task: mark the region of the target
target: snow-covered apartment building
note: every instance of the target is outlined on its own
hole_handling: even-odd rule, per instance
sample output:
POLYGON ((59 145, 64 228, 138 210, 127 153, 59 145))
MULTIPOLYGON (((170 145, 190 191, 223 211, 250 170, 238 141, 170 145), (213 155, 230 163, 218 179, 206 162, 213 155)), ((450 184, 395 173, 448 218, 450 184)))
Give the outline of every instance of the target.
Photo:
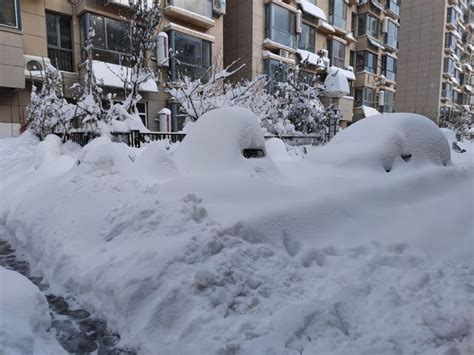
MULTIPOLYGON (((130 42, 127 36, 129 30, 120 18, 126 15, 128 0, 1 0, 0 8, 0 136, 16 135, 26 120, 26 107, 29 103, 32 81, 41 82, 41 70, 44 64, 49 62, 63 73, 65 96, 72 95, 69 88, 83 77, 84 45, 86 28, 93 25, 96 35, 94 42, 94 56, 97 68, 94 72, 97 78, 103 82, 105 90, 117 94, 117 100, 120 100, 122 82, 107 69, 114 70, 125 64, 130 51, 130 42)), ((223 15, 225 8, 225 0, 162 0, 164 18, 160 30, 167 33, 169 46, 178 52, 177 57, 183 70, 198 72, 204 70, 213 63, 223 64, 223 15)), ((144 121, 150 130, 160 130, 157 113, 164 108, 170 109, 175 119, 171 120, 174 130, 179 129, 183 119, 177 115, 177 105, 170 101, 163 89, 164 82, 173 74, 174 66, 163 66, 157 69, 158 89, 156 85, 144 85, 142 95, 143 99, 138 108, 144 121)), ((156 57, 151 59, 156 63, 156 57)))
POLYGON ((309 63, 304 70, 316 72, 340 70, 349 81, 350 94, 338 99, 338 103, 342 116, 341 126, 345 127, 354 121, 362 118, 376 110, 383 112, 392 112, 395 93, 398 41, 400 0, 227 0, 227 14, 224 18, 225 55, 224 60, 227 65, 238 58, 247 65, 239 76, 248 79, 254 78, 260 74, 272 75, 281 62, 285 65, 295 65, 305 59, 309 63))
MULTIPOLYGON (((388 113, 393 109, 397 55, 400 0, 166 0, 162 0, 164 19, 159 30, 168 34, 168 46, 176 51, 181 68, 198 73, 213 64, 228 64, 237 59, 246 64, 238 77, 249 79, 263 73, 271 75, 279 63, 295 65, 303 58, 309 61, 308 71, 340 70, 348 80, 351 93, 341 98, 323 98, 328 104, 335 100, 342 114, 341 126, 345 127, 374 109, 388 113)), ((127 37, 128 29, 120 18, 127 15, 127 0, 2 0, 0 6, 0 135, 16 135, 26 120, 26 108, 29 101, 32 81, 41 82, 41 69, 47 61, 62 71, 66 96, 72 97, 71 85, 81 81, 84 74, 84 42, 88 26, 94 26, 96 34, 94 41, 95 73, 107 92, 117 93, 117 100, 121 99, 122 83, 110 70, 117 72, 126 63, 130 50, 130 42, 127 37)), ((156 67, 158 85, 144 85, 139 109, 143 120, 151 131, 161 130, 157 116, 164 107, 171 110, 170 130, 179 130, 185 118, 178 114, 178 105, 171 101, 164 89, 164 83, 176 74, 173 60, 169 66, 156 67)))
POLYGON ((397 111, 406 111, 420 113, 437 121, 441 106, 447 106, 458 110, 467 106, 474 113, 474 44, 473 40, 474 26, 474 0, 404 0, 401 11, 402 25, 400 36, 399 68, 397 82, 397 98, 395 107, 397 111))

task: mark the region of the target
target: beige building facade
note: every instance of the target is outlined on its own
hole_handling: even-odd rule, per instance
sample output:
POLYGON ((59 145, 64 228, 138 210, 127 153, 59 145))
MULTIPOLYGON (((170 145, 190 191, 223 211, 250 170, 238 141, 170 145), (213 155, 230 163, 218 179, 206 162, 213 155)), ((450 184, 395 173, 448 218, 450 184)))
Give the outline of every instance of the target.
MULTIPOLYGON (((224 19, 224 63, 229 64, 236 60, 243 62, 246 66, 239 74, 241 79, 251 79, 261 74, 271 76, 277 64, 295 65, 308 58, 309 65, 304 70, 325 74, 338 69, 345 75, 350 87, 350 94, 338 99, 337 105, 342 114, 341 127, 346 127, 356 120, 364 117, 371 110, 363 110, 364 106, 383 112, 392 112, 395 90, 396 66, 398 46, 399 11, 399 0, 376 1, 372 0, 287 0, 227 0, 227 14, 224 19)), ((331 100, 323 97, 323 103, 331 100)))
MULTIPOLYGON (((129 29, 122 19, 127 17, 127 0, 6 0, 1 2, 0 15, 0 136, 15 136, 26 122, 26 108, 29 103, 32 83, 41 85, 42 65, 50 63, 62 72, 65 95, 72 98, 71 85, 82 81, 84 56, 84 43, 88 28, 93 27, 96 34, 94 41, 94 59, 98 67, 117 68, 125 65, 130 52, 129 29)), ((177 104, 173 103, 163 89, 166 81, 176 75, 176 61, 190 75, 202 72, 217 61, 222 65, 223 37, 223 15, 225 11, 225 1, 204 1, 168 0, 160 2, 163 8, 164 19, 158 31, 166 32, 168 38, 167 46, 179 53, 167 66, 157 62, 156 55, 152 55, 151 59, 156 72, 158 90, 144 90, 141 94, 143 98, 139 105, 140 116, 150 130, 156 131, 160 129, 157 114, 163 107, 172 110, 171 130, 179 130, 183 120, 178 114, 177 104)), ((110 75, 105 75, 102 82, 106 92, 115 93, 119 101, 121 97, 120 85, 110 79, 110 75)))
POLYGON ((399 70, 398 70, 396 110, 401 111, 415 112, 426 116, 438 122, 440 110, 443 106, 459 110, 465 107, 474 113, 474 74, 473 70, 474 60, 474 45, 473 41, 474 25, 474 2, 466 0, 404 0, 401 8, 402 24, 400 36, 399 70))

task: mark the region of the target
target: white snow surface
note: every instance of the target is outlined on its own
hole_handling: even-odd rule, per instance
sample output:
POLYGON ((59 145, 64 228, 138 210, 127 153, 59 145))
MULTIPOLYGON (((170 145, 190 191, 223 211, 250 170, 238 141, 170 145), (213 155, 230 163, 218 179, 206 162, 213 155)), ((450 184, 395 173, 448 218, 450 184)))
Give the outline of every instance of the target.
POLYGON ((235 109, 218 111, 195 123, 185 140, 174 149, 154 142, 138 151, 100 137, 82 149, 70 144, 57 147, 53 137, 44 145, 27 133, 19 138, 0 140, 0 223, 12 236, 13 246, 28 256, 31 266, 41 272, 56 295, 70 296, 105 319, 122 337, 120 345, 134 347, 141 354, 226 354, 296 354, 472 354, 474 308, 473 209, 474 148, 450 158, 446 140, 438 128, 419 115, 401 114, 364 120, 347 128, 325 147, 316 148, 305 159, 271 161, 272 149, 267 149, 267 157, 246 160, 238 155, 244 147, 266 147, 248 111, 235 109), (393 158, 392 170, 387 174, 383 164, 393 158), (407 162, 397 156, 408 152, 413 155, 407 162), (36 164, 36 156, 48 157, 36 164))
POLYGON ((11 355, 44 354, 54 354, 60 355, 66 353, 55 340, 53 335, 47 331, 51 323, 48 304, 45 297, 35 285, 22 275, 16 272, 0 267, 0 354, 11 355))

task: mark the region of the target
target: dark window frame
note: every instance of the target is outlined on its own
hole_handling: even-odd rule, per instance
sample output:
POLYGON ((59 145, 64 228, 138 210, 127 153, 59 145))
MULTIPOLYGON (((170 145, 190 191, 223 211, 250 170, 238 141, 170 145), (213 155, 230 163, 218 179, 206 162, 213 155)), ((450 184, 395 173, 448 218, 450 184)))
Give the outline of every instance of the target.
POLYGON ((47 33, 47 40, 48 56, 53 66, 59 70, 63 71, 72 72, 74 71, 73 56, 73 42, 72 21, 72 17, 58 13, 47 11, 45 13, 45 17, 47 33), (61 22, 62 19, 67 19, 69 30, 69 46, 63 46, 63 36, 61 22), (50 43, 49 40, 48 27, 48 22, 50 19, 54 19, 54 26, 55 28, 53 33, 56 37, 56 44, 50 43))
MULTIPOLYGON (((110 49, 108 35, 107 22, 111 21, 125 25, 124 23, 118 20, 94 13, 90 12, 86 12, 81 16, 82 40, 82 47, 84 49, 84 45, 87 38, 89 29, 93 21, 93 17, 102 18, 103 20, 103 26, 101 26, 103 31, 103 46, 99 46, 97 43, 93 43, 93 51, 94 59, 99 58, 98 60, 104 62, 126 66, 131 57, 132 53, 131 31, 128 27, 129 39, 129 51, 121 51, 110 49)), ((98 42, 99 38, 97 35, 97 28, 93 27, 96 33, 94 41, 98 42)), ((86 57, 85 51, 83 50, 83 59, 87 58, 86 57)))
POLYGON ((347 5, 344 0, 330 0, 329 3, 329 20, 330 24, 344 30, 346 30, 347 22, 347 5), (342 10, 342 15, 341 13, 337 14, 335 10, 342 10), (340 9, 336 9, 337 6, 342 6, 342 8, 340 9))
POLYGON ((355 90, 355 107, 367 106, 375 108, 375 89, 368 87, 356 87, 355 90), (370 96, 372 96, 372 100, 370 100, 370 96))
POLYGON ((296 23, 296 13, 289 10, 274 3, 266 3, 265 16, 266 16, 265 23, 265 33, 267 38, 277 43, 290 48, 294 48, 297 44, 296 23), (278 11, 284 11, 288 16, 289 22, 289 29, 280 28, 275 25, 275 13, 278 11), (281 35, 282 38, 284 34, 289 36, 286 39, 287 41, 281 39, 277 34, 281 35))
POLYGON ((298 49, 300 49, 315 53, 316 43, 316 28, 313 26, 303 22, 301 32, 299 36, 298 45, 298 49), (309 29, 309 41, 312 42, 308 44, 301 41, 304 39, 303 35, 305 26, 309 29))
POLYGON ((346 45, 343 43, 334 39, 328 39, 328 48, 330 61, 331 65, 342 69, 345 69, 345 55, 346 45), (335 55, 342 49, 342 56, 335 55), (335 43, 337 43, 337 44, 335 47, 335 43))
POLYGON ((204 77, 209 73, 209 69, 212 65, 212 43, 201 38, 197 37, 181 32, 174 30, 168 31, 169 43, 169 48, 174 51, 176 48, 176 40, 180 37, 187 38, 196 42, 200 42, 201 47, 200 50, 200 65, 196 63, 186 62, 186 60, 180 57, 180 52, 171 58, 171 76, 173 83, 179 79, 178 74, 178 66, 186 71, 189 71, 188 75, 193 78, 204 77), (207 54, 208 66, 205 62, 204 50, 207 54))
POLYGON ((363 72, 367 72, 372 74, 376 74, 377 73, 377 69, 378 55, 370 51, 366 50, 362 51, 360 51, 356 52, 356 73, 363 72), (369 58, 373 59, 373 64, 371 67, 369 58))
MULTIPOLYGON (((10 0, 13 4, 14 9, 13 9, 15 20, 15 24, 9 23, 3 23, 7 21, 3 20, 1 23, 0 21, 0 26, 5 27, 21 30, 22 26, 21 25, 20 6, 19 0, 10 0)), ((0 13, 4 10, 0 9, 0 13)))
POLYGON ((394 81, 396 80, 397 68, 397 59, 394 58, 388 55, 383 55, 382 58, 382 75, 384 75, 387 80, 394 81))
POLYGON ((384 37, 385 41, 385 44, 391 47, 391 48, 398 49, 399 28, 395 22, 388 20, 388 24, 387 33, 386 32, 384 37), (395 30, 395 32, 393 35, 391 30, 395 30))

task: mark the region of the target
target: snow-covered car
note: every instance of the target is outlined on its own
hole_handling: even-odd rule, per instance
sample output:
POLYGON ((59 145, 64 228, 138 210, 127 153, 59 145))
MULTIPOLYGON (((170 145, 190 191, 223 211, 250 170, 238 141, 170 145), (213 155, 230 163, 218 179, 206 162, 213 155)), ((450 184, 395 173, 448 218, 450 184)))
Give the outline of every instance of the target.
POLYGON ((429 119, 421 115, 409 113, 392 113, 372 116, 357 122, 344 130, 333 138, 325 147, 312 151, 307 158, 314 163, 361 169, 374 169, 379 170, 383 169, 387 172, 398 166, 404 166, 408 161, 411 165, 429 164, 445 166, 451 163, 450 147, 447 140, 437 125, 429 119))
POLYGON ((463 143, 458 141, 456 133, 452 130, 447 128, 441 128, 441 130, 445 136, 452 150, 453 151, 457 153, 464 153, 467 151, 464 146, 463 143))

